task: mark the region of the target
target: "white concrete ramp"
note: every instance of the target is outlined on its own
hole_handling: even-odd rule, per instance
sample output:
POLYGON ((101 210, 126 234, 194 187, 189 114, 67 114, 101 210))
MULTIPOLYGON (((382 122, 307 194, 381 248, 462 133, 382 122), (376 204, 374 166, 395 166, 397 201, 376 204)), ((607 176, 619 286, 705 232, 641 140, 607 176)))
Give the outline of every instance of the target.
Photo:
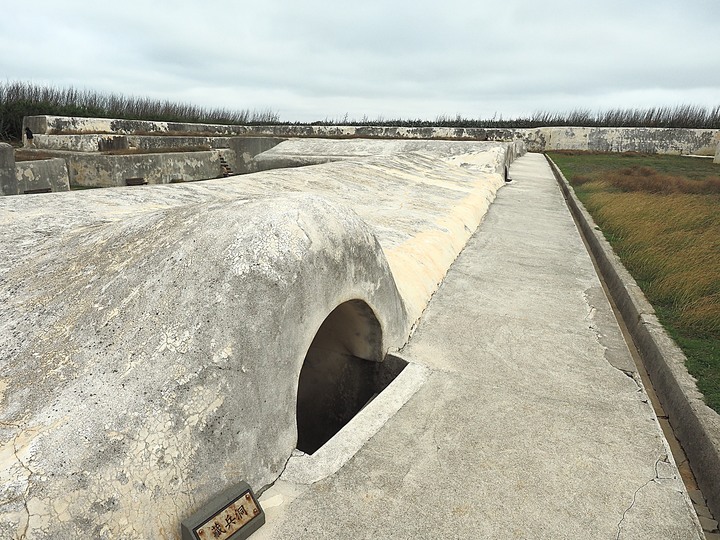
POLYGON ((591 263, 555 181, 541 154, 522 157, 511 168, 513 183, 501 189, 486 218, 450 270, 431 301, 414 336, 400 355, 431 370, 428 381, 386 425, 337 473, 307 487, 280 480, 262 496, 269 521, 253 538, 444 538, 513 538, 702 539, 703 535, 672 458, 591 263))

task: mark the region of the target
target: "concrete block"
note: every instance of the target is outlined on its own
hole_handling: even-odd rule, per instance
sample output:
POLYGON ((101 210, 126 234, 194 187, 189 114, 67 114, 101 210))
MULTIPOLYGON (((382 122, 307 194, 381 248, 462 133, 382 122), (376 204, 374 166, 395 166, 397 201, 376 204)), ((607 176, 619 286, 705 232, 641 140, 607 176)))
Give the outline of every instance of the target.
POLYGON ((109 155, 86 153, 76 153, 63 156, 67 163, 70 184, 87 187, 108 187, 125 186, 127 178, 144 178, 147 184, 166 184, 180 181, 184 182, 223 177, 222 156, 230 163, 235 161, 234 151, 227 149, 217 150, 193 152, 145 154, 109 155))
POLYGON ((6 143, 0 143, 0 195, 14 195, 18 194, 18 184, 15 169, 15 165, 14 150, 12 146, 6 143))
POLYGON ((126 136, 114 136, 103 136, 99 138, 97 150, 101 152, 116 150, 121 150, 129 148, 128 140, 126 136))
POLYGON ((272 137, 230 137, 225 141, 213 140, 217 142, 227 143, 227 147, 231 148, 235 153, 236 158, 235 169, 235 173, 242 174, 256 171, 254 159, 256 156, 273 148, 287 139, 272 137))
POLYGON ((716 163, 720 163, 720 144, 719 142, 716 148, 715 155, 713 162, 716 163))
POLYGON ((69 181, 68 172, 65 160, 60 158, 54 158, 47 160, 37 160, 18 162, 16 164, 16 173, 19 193, 23 194, 30 193, 38 193, 46 190, 52 192, 69 191, 69 181))

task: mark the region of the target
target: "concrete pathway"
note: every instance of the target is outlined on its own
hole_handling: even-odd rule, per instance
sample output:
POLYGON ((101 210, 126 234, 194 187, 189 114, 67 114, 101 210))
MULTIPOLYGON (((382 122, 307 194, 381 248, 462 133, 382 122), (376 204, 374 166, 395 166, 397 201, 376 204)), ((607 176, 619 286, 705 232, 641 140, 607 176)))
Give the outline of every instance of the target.
POLYGON ((638 381, 632 362, 588 256, 550 170, 541 155, 528 154, 511 167, 512 183, 501 189, 486 218, 450 270, 440 290, 434 295, 411 341, 400 354, 411 362, 428 367, 431 373, 423 386, 341 470, 307 487, 281 480, 263 495, 269 522, 252 538, 548 538, 596 538, 701 539, 703 535, 648 400, 638 381))

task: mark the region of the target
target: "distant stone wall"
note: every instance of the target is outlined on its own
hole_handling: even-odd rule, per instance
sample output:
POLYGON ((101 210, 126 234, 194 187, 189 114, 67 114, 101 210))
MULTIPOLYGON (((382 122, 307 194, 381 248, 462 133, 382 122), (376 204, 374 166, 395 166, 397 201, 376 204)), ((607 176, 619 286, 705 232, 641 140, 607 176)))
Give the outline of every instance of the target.
POLYGON ((119 134, 166 133, 205 133, 209 134, 285 138, 347 138, 436 139, 485 141, 505 141, 524 140, 529 151, 568 150, 583 150, 609 152, 637 152, 684 155, 689 154, 713 156, 720 141, 720 130, 712 129, 565 127, 550 127, 519 129, 421 127, 331 126, 302 125, 248 126, 226 126, 207 124, 188 124, 159 122, 77 118, 50 116, 25 117, 25 123, 36 133, 47 134, 67 132, 119 134))
POLYGON ((95 118, 67 117, 44 115, 25 117, 23 123, 23 134, 27 126, 35 134, 81 134, 85 133, 108 134, 121 134, 180 133, 184 134, 203 133, 221 135, 241 135, 246 133, 248 128, 244 126, 237 126, 209 124, 162 122, 154 121, 95 118))
POLYGON ((111 155, 74 153, 63 156, 68 165, 69 180, 71 185, 90 187, 110 187, 127 185, 127 178, 142 178, 146 184, 162 184, 218 178, 224 174, 220 159, 222 155, 228 162, 235 162, 234 151, 227 149, 207 151, 147 154, 111 155))
POLYGON ((564 150, 574 150, 608 152, 632 152, 685 155, 689 154, 706 155, 713 155, 720 140, 720 130, 704 129, 627 128, 550 127, 530 130, 517 130, 526 141, 530 150, 535 151, 564 150))
POLYGON ((64 191, 69 191, 69 181, 67 165, 64 159, 58 158, 54 158, 46 160, 39 160, 16 162, 16 173, 18 186, 18 190, 20 194, 39 192, 46 190, 53 192, 64 191))

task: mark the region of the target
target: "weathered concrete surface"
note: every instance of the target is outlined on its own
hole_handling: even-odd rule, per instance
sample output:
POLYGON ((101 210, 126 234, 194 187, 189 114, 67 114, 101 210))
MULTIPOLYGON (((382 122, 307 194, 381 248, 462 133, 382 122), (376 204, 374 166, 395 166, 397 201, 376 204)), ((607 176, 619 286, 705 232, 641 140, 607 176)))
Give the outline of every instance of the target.
POLYGON ((643 358, 646 368, 661 399, 663 408, 692 465, 693 471, 710 508, 716 515, 720 515, 720 416, 706 405, 693 377, 687 372, 685 355, 670 337, 659 322, 654 310, 635 281, 620 261, 590 215, 576 196, 560 170, 550 161, 570 207, 583 231, 611 293, 643 358))
POLYGON ((51 158, 53 159, 25 161, 16 163, 16 172, 19 192, 23 194, 35 190, 49 189, 53 192, 64 191, 69 191, 69 179, 67 167, 65 160, 60 158, 51 158))
POLYGON ((124 186, 128 178, 143 177, 148 184, 163 184, 180 181, 192 181, 216 178, 222 176, 223 170, 220 159, 222 155, 228 161, 235 161, 233 150, 221 149, 220 150, 189 152, 175 152, 148 154, 109 155, 84 153, 68 153, 60 154, 66 161, 69 173, 70 184, 87 187, 109 187, 124 186))
MULTIPOLYGON (((444 154, 448 156, 467 154, 469 149, 478 148, 476 143, 468 141, 402 140, 387 140, 381 146, 364 139, 339 140, 325 139, 295 139, 284 142, 254 157, 254 168, 261 170, 304 166, 343 160, 400 154, 437 152, 441 149, 444 154)), ((507 165, 524 152, 524 147, 519 141, 509 145, 507 156, 507 165)))
MULTIPOLYGON (((218 149, 228 148, 233 150, 235 159, 229 162, 235 173, 240 174, 256 171, 253 160, 256 155, 266 151, 285 140, 281 138, 265 137, 241 137, 227 136, 223 137, 201 136, 182 136, 160 135, 156 136, 134 135, 105 135, 91 134, 69 135, 47 135, 41 134, 34 137, 34 148, 55 151, 80 152, 96 152, 104 150, 117 141, 125 141, 125 147, 130 147, 148 151, 202 147, 218 149)), ((232 158, 233 154, 226 155, 226 159, 232 158)))
POLYGON ((18 187, 15 169, 15 165, 14 150, 11 145, 4 143, 0 143, 0 195, 14 195, 18 194, 18 187))
POLYGON ((552 127, 508 129, 504 128, 484 128, 400 127, 289 125, 263 126, 228 126, 193 124, 175 124, 163 122, 133 121, 47 116, 26 117, 24 121, 35 133, 46 134, 65 132, 130 134, 135 133, 196 133, 287 138, 297 137, 308 138, 438 139, 488 141, 507 141, 522 140, 530 151, 569 150, 581 150, 623 152, 629 151, 668 154, 714 155, 720 139, 720 130, 715 129, 552 127))
POLYGON ((34 134, 32 148, 48 150, 56 150, 76 152, 92 152, 105 151, 107 146, 115 146, 113 149, 124 148, 128 148, 127 140, 127 136, 121 135, 84 134, 70 135, 56 135, 34 134), (116 144, 115 141, 124 141, 124 144, 116 144))
POLYGON ((720 163, 720 142, 719 142, 716 148, 715 155, 713 162, 716 163, 720 163))
POLYGON ((300 169, 274 171, 206 182, 5 198, 0 203, 0 375, 1 401, 0 537, 53 538, 175 538, 181 521, 217 492, 244 478, 257 490, 276 479, 296 445, 295 408, 299 372, 307 350, 325 316, 347 300, 360 300, 372 309, 382 331, 350 342, 349 353, 363 360, 379 360, 386 350, 400 347, 451 263, 483 216, 501 184, 508 145, 476 144, 459 153, 440 144, 439 149, 344 161, 300 169))
POLYGON ((573 127, 569 128, 540 128, 536 130, 536 151, 563 150, 578 150, 608 152, 631 152, 685 155, 689 154, 706 155, 713 155, 713 149, 720 141, 720 130, 706 129, 634 128, 586 128, 573 127))
POLYGON ((287 139, 283 138, 266 137, 228 137, 225 142, 215 137, 213 145, 227 144, 229 148, 235 151, 236 158, 235 173, 242 174, 257 171, 254 158, 258 155, 271 149, 287 139))
POLYGON ((248 129, 244 126, 237 126, 210 124, 165 122, 157 121, 133 120, 99 118, 67 117, 47 115, 25 117, 23 121, 23 134, 28 126, 34 134, 81 134, 86 133, 127 135, 131 134, 164 133, 189 134, 244 135, 248 129))
POLYGON ((512 166, 513 183, 501 191, 483 223, 449 271, 442 286, 433 297, 408 345, 399 354, 431 371, 427 382, 339 472, 307 487, 282 480, 262 495, 268 524, 255 535, 261 538, 512 538, 703 539, 703 535, 647 397, 642 388, 603 291, 557 185, 542 155, 527 155, 512 166))
MULTIPOLYGON (((25 530, 28 538, 150 538, 177 535, 180 517, 222 487, 247 479, 257 487, 274 480, 295 445, 295 399, 299 372, 313 335, 329 312, 348 299, 362 300, 374 309, 387 340, 397 343, 404 330, 405 315, 383 255, 370 230, 353 213, 316 197, 302 196, 187 207, 171 212, 147 214, 106 227, 92 227, 64 237, 64 258, 51 252, 3 275, 5 283, 19 286, 10 297, 4 287, 3 305, 23 318, 3 317, 4 387, 2 498, 5 503, 0 521, 0 537, 11 538, 25 530)), ((353 355, 379 362, 383 356, 365 357, 361 350, 349 350, 353 355)))

